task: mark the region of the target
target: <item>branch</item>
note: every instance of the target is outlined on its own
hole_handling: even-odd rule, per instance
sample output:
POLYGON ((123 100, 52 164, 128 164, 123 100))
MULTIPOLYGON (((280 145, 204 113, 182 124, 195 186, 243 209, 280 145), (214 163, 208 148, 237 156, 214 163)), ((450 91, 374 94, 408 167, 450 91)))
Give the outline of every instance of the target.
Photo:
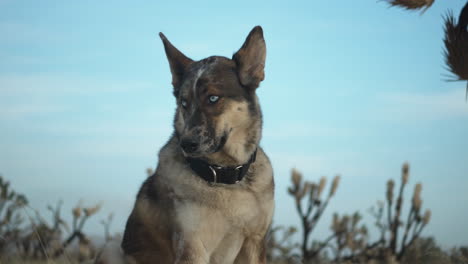
POLYGON ((393 254, 395 254, 396 250, 397 243, 398 237, 398 232, 401 212, 403 200, 403 191, 406 184, 407 183, 403 180, 401 185, 400 188, 399 193, 396 204, 396 211, 393 222, 391 227, 391 231, 390 248, 393 254))
MULTIPOLYGON (((404 246, 399 254, 398 253, 397 260, 399 261, 403 257, 405 252, 407 248, 411 247, 411 246, 414 242, 419 236, 425 226, 425 224, 421 224, 412 238, 406 246, 402 245, 403 246, 404 246)), ((415 229, 416 231, 416 226, 418 225, 415 225, 415 229)))
POLYGON ((415 213, 413 205, 410 210, 410 212, 408 216, 408 220, 407 220, 405 232, 403 238, 401 246, 401 248, 400 252, 405 250, 404 249, 405 245, 409 231, 411 228, 415 220, 415 213))
POLYGON ((322 250, 329 245, 330 241, 334 238, 341 234, 341 232, 339 233, 334 233, 328 237, 325 241, 321 243, 320 247, 313 251, 310 255, 311 259, 312 258, 318 255, 320 252, 322 250))

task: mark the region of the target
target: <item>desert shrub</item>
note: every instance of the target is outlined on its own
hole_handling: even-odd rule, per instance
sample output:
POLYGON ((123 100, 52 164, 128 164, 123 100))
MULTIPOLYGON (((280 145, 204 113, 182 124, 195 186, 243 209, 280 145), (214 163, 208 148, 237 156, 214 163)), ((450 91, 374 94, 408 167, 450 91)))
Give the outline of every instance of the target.
POLYGON ((292 186, 288 188, 288 192, 294 199, 295 207, 301 221, 302 240, 300 248, 302 261, 306 262, 311 260, 318 259, 321 252, 335 236, 334 234, 323 242, 311 241, 311 234, 319 221, 329 202, 336 192, 339 184, 340 176, 334 178, 327 195, 323 195, 326 184, 326 178, 322 177, 317 183, 304 180, 302 174, 294 168, 291 173, 291 180, 292 186))
POLYGON ((17 193, 10 187, 10 183, 7 181, 0 174, 0 253, 3 253, 6 249, 19 242, 20 238, 23 234, 22 226, 24 223, 24 217, 21 212, 24 207, 28 205, 28 201, 25 195, 17 193))

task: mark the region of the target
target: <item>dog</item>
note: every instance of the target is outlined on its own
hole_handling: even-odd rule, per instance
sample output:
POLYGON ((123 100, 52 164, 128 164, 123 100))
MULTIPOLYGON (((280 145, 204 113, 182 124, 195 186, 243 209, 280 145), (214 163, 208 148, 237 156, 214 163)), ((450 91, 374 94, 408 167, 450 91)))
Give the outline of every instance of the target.
POLYGON ((199 61, 194 61, 175 48, 164 35, 160 33, 171 71, 173 91, 177 104, 174 122, 174 133, 159 153, 159 162, 154 174, 146 179, 138 193, 133 210, 127 222, 121 245, 122 263, 162 263, 195 264, 204 263, 217 264, 224 263, 247 264, 266 263, 266 236, 272 221, 274 206, 274 183, 272 167, 268 157, 259 145, 262 131, 262 114, 256 91, 264 77, 266 50, 262 27, 256 26, 251 31, 242 46, 231 58, 212 56, 199 61))

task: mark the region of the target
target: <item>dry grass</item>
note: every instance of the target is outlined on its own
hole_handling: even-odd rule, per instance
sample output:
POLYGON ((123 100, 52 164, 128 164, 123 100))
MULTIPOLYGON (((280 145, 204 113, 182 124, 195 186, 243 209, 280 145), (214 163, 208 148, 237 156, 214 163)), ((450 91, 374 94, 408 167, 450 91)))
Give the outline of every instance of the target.
POLYGON ((434 2, 434 0, 384 0, 391 6, 393 6, 402 8, 408 10, 417 10, 422 9, 422 12, 424 12, 429 8, 431 7, 434 2))
POLYGON ((445 40, 444 38, 445 49, 444 53, 446 58, 446 63, 450 72, 454 74, 453 80, 468 80, 468 32, 457 24, 454 17, 453 13, 449 12, 445 18, 445 40))
MULTIPOLYGON (((453 75, 450 80, 455 81, 462 81, 460 80, 468 81, 468 33, 467 29, 468 19, 468 2, 461 11, 459 16, 458 23, 456 21, 453 12, 448 12, 445 17, 445 35, 444 40, 445 48, 444 52, 447 68, 453 75)), ((466 99, 468 99, 468 84, 467 82, 466 95, 466 99)))
MULTIPOLYGON (((0 264, 4 264, 2 263, 9 264, 77 264, 81 262, 76 261, 63 259, 45 260, 28 260, 14 259, 10 259, 12 260, 4 261, 0 260, 0 264)), ((91 263, 93 262, 89 262, 87 263, 91 263)))

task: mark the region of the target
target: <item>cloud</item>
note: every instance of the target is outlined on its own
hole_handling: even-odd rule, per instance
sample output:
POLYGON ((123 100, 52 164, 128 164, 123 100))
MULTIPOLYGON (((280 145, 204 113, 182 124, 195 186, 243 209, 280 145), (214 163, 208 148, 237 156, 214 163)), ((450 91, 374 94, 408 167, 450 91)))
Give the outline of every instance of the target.
MULTIPOLYGON (((146 89, 151 91, 154 84, 143 81, 119 81, 86 77, 70 74, 9 74, 7 75, 0 75, 0 93, 2 96, 0 99, 0 119, 9 120, 19 119, 32 116, 43 115, 50 116, 51 114, 72 111, 83 113, 90 111, 89 106, 93 104, 92 108, 97 112, 114 112, 117 114, 124 114, 127 109, 123 109, 123 102, 131 103, 140 96, 138 92, 146 89), (90 100, 94 100, 94 104, 90 100)), ((139 111, 148 106, 151 102, 145 98, 141 98, 141 102, 131 109, 132 111, 137 107, 139 111)), ((155 110, 152 108, 150 114, 155 110)), ((126 107, 131 107, 127 103, 126 107)))
MULTIPOLYGON (((37 24, 30 23, 10 22, 0 22, 0 34, 3 38, 0 38, 0 44, 21 44, 44 43, 52 43, 65 40, 64 36, 54 33, 45 27, 41 27, 37 24)), ((0 5, 2 4, 0 1, 0 5)))
POLYGON ((2 54, 0 51, 0 61, 5 65, 22 65, 20 66, 27 65, 35 65, 33 66, 41 65, 45 64, 45 63, 44 59, 37 56, 16 55, 8 54, 2 54))
POLYGON ((0 119, 8 120, 17 119, 27 116, 48 114, 66 111, 67 107, 64 105, 48 105, 44 104, 30 103, 31 104, 8 105, 4 105, 0 107, 0 119))
POLYGON ((144 88, 152 87, 153 84, 141 81, 118 81, 92 78, 63 73, 57 74, 44 74, 38 73, 36 74, 20 74, 0 75, 0 91, 3 96, 28 96, 48 93, 61 94, 95 94, 99 92, 120 92, 133 91, 144 88))
POLYGON ((268 154, 271 159, 274 166, 281 170, 285 170, 285 169, 289 170, 292 168, 297 168, 302 171, 307 172, 318 172, 323 171, 327 166, 327 160, 321 156, 315 155, 303 155, 291 153, 282 153, 272 152, 268 154))
POLYGON ((296 137, 306 137, 306 138, 318 136, 336 136, 350 134, 345 131, 337 127, 333 127, 323 124, 321 124, 316 121, 314 123, 308 122, 305 120, 301 122, 297 121, 288 121, 279 123, 277 122, 271 127, 264 127, 264 137, 268 139, 282 139, 296 137))
POLYGON ((421 93, 388 93, 380 95, 379 101, 383 104, 381 111, 375 111, 379 115, 379 119, 383 118, 391 120, 414 121, 430 121, 447 119, 452 118, 468 118, 468 104, 465 100, 465 90, 460 88, 443 92, 421 93))

